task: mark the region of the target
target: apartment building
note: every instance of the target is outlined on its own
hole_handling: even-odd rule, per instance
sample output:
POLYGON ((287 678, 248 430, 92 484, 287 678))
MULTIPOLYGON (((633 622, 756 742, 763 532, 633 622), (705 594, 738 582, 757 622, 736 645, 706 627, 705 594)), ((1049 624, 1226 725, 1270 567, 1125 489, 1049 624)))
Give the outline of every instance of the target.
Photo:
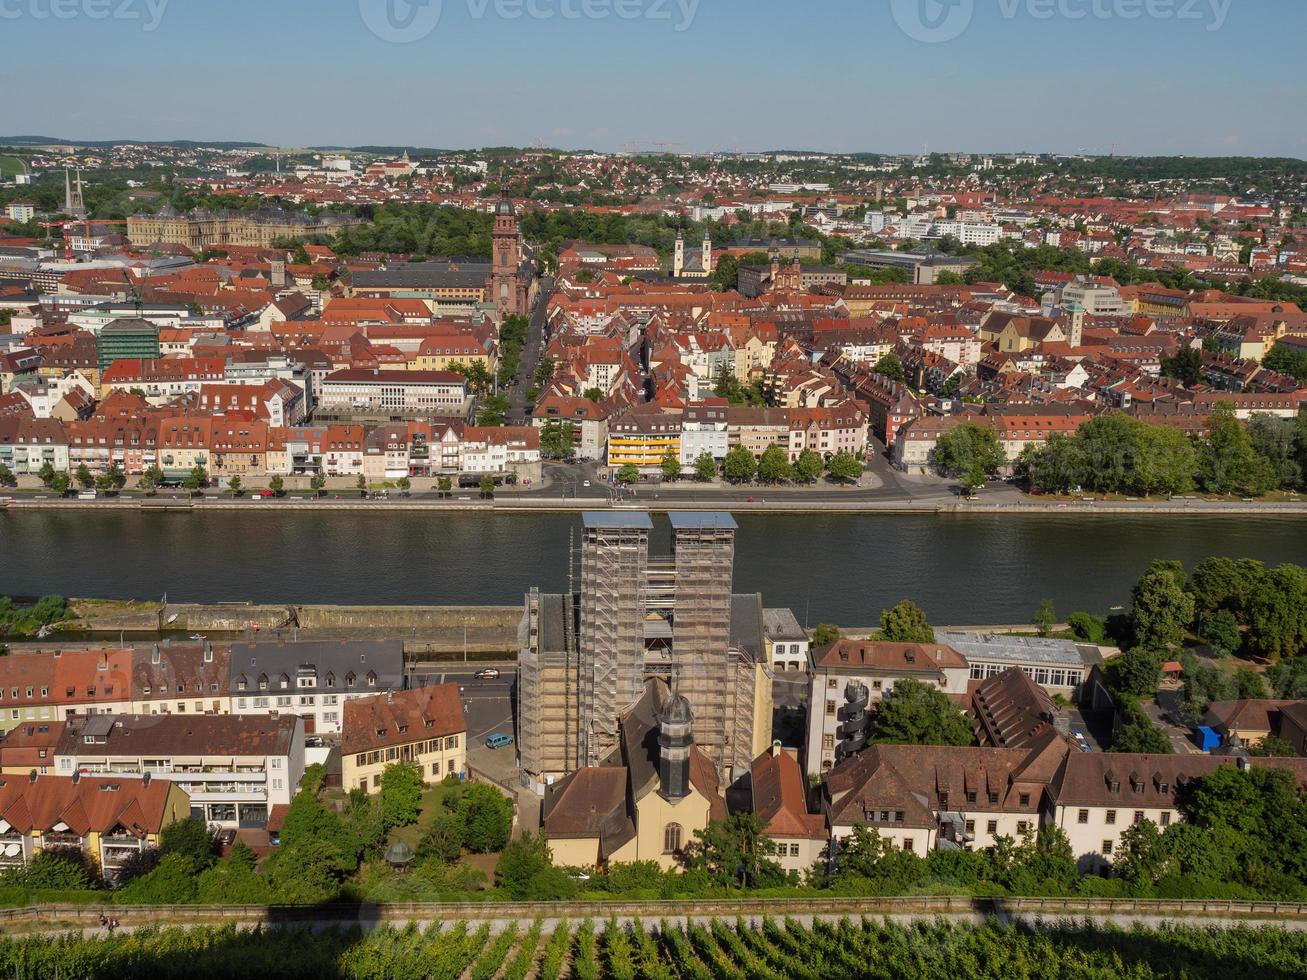
POLYGON ((361 641, 329 641, 238 643, 231 644, 227 692, 234 715, 293 715, 301 719, 305 733, 340 733, 347 702, 381 693, 400 691, 406 686, 402 640, 377 640, 361 641))
POLYGON ((204 715, 117 715, 77 715, 68 719, 55 751, 55 775, 100 776, 125 779, 164 778, 179 786, 189 797, 191 815, 215 827, 265 827, 271 807, 290 803, 304 772, 304 723, 298 716, 254 717, 204 715))
POLYGON ((329 373, 322 383, 318 401, 318 417, 391 420, 404 418, 461 417, 466 416, 467 400, 466 381, 462 375, 444 371, 396 371, 361 368, 350 368, 329 373))
POLYGON ((113 883, 123 865, 147 850, 157 848, 163 827, 190 817, 190 803, 186 793, 177 784, 164 779, 129 779, 46 775, 0 778, 0 872, 21 869, 47 848, 77 848, 95 861, 108 881, 113 883))

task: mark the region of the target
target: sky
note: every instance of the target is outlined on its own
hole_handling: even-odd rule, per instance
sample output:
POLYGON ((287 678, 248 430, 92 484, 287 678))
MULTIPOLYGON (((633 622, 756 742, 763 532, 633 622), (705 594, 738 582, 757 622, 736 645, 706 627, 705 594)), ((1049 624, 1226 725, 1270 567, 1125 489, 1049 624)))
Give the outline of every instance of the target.
POLYGON ((885 152, 1018 151, 1307 157, 1306 2, 1289 0, 0 0, 0 135, 39 135, 72 139, 248 140, 286 147, 321 145, 405 145, 445 148, 539 144, 568 149, 671 149, 683 151, 790 149, 885 152))

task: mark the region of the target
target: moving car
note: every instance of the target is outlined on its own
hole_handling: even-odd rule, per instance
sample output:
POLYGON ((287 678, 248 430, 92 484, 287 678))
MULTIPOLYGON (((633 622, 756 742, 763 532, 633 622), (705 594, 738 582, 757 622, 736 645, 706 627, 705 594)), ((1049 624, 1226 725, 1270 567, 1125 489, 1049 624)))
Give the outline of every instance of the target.
POLYGON ((487 737, 485 744, 489 749, 499 749, 511 745, 514 741, 514 736, 501 733, 496 733, 487 737))
POLYGON ((496 668, 488 667, 479 670, 475 672, 474 677, 478 680, 491 680, 498 679, 500 675, 500 671, 496 668))

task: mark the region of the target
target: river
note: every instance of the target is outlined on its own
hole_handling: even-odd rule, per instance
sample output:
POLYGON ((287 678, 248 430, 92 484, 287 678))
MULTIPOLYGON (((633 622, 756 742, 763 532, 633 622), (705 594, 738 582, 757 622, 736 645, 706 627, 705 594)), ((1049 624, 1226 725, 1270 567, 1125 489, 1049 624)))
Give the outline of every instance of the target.
MULTIPOLYGON (((0 512, 0 595, 57 594, 114 598, 157 598, 166 593, 173 602, 253 601, 333 604, 513 604, 533 585, 552 591, 566 588, 569 539, 580 531, 579 517, 562 514, 529 515, 380 511, 375 514, 225 511, 202 513, 89 512, 83 511, 0 512)), ((767 605, 789 605, 801 620, 872 626, 881 609, 907 597, 918 601, 937 624, 1028 622, 1042 598, 1053 598, 1060 616, 1080 608, 1097 612, 1127 601, 1130 586, 1154 558, 1180 559, 1190 566, 1211 553, 1271 562, 1307 561, 1307 517, 1036 516, 740 515, 734 585, 739 592, 762 591, 767 605)), ((658 548, 667 549, 667 520, 654 515, 658 548)))

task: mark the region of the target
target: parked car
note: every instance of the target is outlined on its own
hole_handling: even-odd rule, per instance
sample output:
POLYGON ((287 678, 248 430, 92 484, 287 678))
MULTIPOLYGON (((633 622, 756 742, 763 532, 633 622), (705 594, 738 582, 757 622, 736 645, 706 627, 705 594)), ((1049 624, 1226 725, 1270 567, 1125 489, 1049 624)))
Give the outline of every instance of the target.
POLYGON ((264 490, 256 493, 254 496, 258 498, 268 499, 269 498, 275 498, 277 495, 275 491, 271 490, 264 490))
POLYGON ((93 490, 84 490, 78 493, 78 500, 93 500, 97 499, 97 491, 93 490))
POLYGON ((500 675, 500 671, 496 668, 488 667, 479 670, 475 672, 474 677, 478 680, 491 680, 498 679, 500 675))
POLYGON ((485 744, 489 749, 498 749, 506 747, 514 743, 514 736, 501 733, 495 733, 486 738, 485 744))

